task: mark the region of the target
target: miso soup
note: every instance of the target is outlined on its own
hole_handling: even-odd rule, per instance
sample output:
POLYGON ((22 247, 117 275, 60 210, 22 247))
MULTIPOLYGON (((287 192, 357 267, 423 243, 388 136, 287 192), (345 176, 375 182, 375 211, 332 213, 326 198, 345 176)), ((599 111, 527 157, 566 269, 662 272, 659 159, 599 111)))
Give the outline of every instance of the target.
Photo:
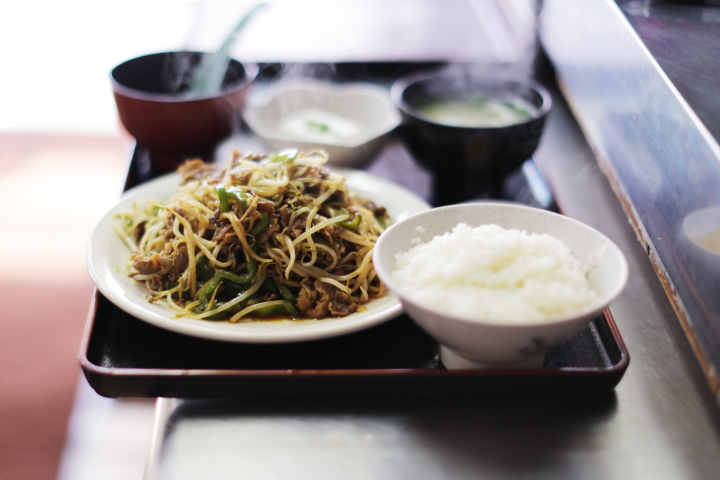
POLYGON ((451 126, 476 128, 491 127, 501 127, 521 123, 528 120, 534 115, 536 108, 528 102, 520 98, 509 101, 502 101, 484 97, 452 97, 432 100, 416 107, 415 111, 423 117, 433 122, 451 126))

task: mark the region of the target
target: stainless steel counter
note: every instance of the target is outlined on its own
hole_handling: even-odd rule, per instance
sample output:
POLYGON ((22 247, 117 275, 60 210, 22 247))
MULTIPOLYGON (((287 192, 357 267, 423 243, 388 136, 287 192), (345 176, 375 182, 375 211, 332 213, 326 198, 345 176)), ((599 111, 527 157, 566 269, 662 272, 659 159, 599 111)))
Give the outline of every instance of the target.
POLYGON ((717 83, 720 79, 717 51, 720 46, 718 7, 669 4, 662 2, 621 2, 624 11, 613 0, 565 2, 549 0, 544 4, 542 40, 556 68, 563 91, 586 137, 650 257, 713 390, 720 401, 720 297, 716 292, 720 279, 720 250, 699 246, 720 233, 720 147, 712 132, 720 131, 717 113, 706 106, 718 104, 717 83), (692 214, 714 206, 693 233, 687 223, 692 214))
MULTIPOLYGON (((606 396, 544 399, 504 398, 358 402, 318 400, 306 401, 158 400, 154 437, 146 474, 146 480, 253 478, 372 479, 642 479, 663 480, 720 478, 720 413, 701 367, 648 254, 670 246, 637 207, 659 205, 656 212, 673 203, 688 211, 697 206, 673 193, 662 204, 644 203, 627 193, 633 190, 613 175, 611 185, 599 166, 614 174, 620 166, 637 178, 684 177, 686 170, 656 167, 674 151, 690 158, 717 153, 712 135, 702 128, 686 136, 676 136, 678 119, 697 126, 698 115, 681 102, 666 122, 654 123, 664 104, 655 104, 650 112, 632 103, 669 93, 673 99, 678 90, 663 75, 650 83, 609 74, 607 69, 632 70, 636 58, 650 58, 615 3, 609 0, 545 0, 546 38, 550 54, 570 53, 557 67, 576 116, 555 91, 555 107, 536 158, 565 213, 599 229, 615 241, 627 256, 631 271, 627 290, 610 308, 631 354, 630 366, 615 392, 606 396), (641 50, 609 51, 610 44, 592 42, 599 31, 606 39, 619 35, 641 50), (644 131, 659 141, 653 151, 641 149, 644 131), (625 114, 619 117, 603 116, 612 107, 625 114), (617 32, 607 20, 624 20, 617 32), (579 41, 588 40, 592 50, 585 50, 579 41), (579 118, 588 142, 575 118, 579 118)), ((483 6, 502 4, 477 0, 453 12, 462 19, 483 6)), ((662 275, 670 265, 653 254, 662 275)), ((374 2, 377 8, 392 4, 399 12, 401 3, 374 2)), ((658 72, 652 59, 643 72, 658 72)), ((473 25, 462 32, 477 32, 473 25)), ((365 18, 374 25, 376 16, 365 18)))
POLYGON ((521 479, 712 479, 720 477, 720 417, 701 371, 648 258, 566 105, 557 97, 537 158, 566 213, 599 229, 619 244, 629 260, 631 273, 628 288, 611 309, 631 353, 630 367, 614 394, 593 398, 527 399, 502 398, 474 400, 346 402, 334 401, 293 401, 239 402, 227 400, 195 401, 159 399, 154 443, 146 477, 151 480, 250 478, 375 479, 521 479))

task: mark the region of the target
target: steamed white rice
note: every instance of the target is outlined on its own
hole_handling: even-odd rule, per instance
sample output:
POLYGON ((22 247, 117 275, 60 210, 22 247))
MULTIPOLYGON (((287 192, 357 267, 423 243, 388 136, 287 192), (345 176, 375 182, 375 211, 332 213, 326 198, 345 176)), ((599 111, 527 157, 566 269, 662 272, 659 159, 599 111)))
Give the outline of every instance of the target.
POLYGON ((569 248, 556 238, 545 234, 531 234, 518 230, 506 230, 496 225, 484 225, 474 228, 460 222, 453 230, 426 243, 411 242, 416 246, 395 256, 396 269, 391 276, 403 293, 422 305, 468 319, 501 323, 540 323, 544 320, 559 317, 582 309, 592 303, 597 296, 587 281, 588 266, 583 264, 572 255, 569 248))

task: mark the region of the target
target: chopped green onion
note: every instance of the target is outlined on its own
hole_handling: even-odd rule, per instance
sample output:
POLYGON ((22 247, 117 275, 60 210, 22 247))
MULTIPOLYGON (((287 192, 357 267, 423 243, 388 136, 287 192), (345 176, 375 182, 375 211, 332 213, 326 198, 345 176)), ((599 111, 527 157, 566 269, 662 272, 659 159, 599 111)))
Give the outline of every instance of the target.
POLYGON ((322 132, 330 131, 330 127, 326 124, 318 122, 312 121, 311 120, 307 122, 307 126, 322 132))

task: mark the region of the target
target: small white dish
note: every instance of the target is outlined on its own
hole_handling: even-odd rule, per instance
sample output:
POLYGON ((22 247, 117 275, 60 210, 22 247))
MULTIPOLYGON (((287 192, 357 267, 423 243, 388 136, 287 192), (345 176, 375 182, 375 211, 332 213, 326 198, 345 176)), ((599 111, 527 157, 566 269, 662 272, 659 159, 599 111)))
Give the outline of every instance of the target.
MULTIPOLYGON (((143 201, 167 199, 173 194, 180 181, 180 174, 173 173, 141 185, 128 191, 117 205, 105 214, 93 231, 86 247, 86 263, 90 276, 97 287, 111 302, 131 315, 161 328, 188 335, 220 341, 258 343, 278 343, 311 340, 341 335, 371 327, 400 315, 402 309, 398 298, 391 292, 366 304, 367 309, 346 317, 303 321, 253 321, 232 324, 228 322, 210 321, 179 317, 166 305, 148 302, 144 284, 128 277, 126 269, 127 259, 131 253, 111 227, 117 213, 143 201)), ((345 177, 351 190, 358 195, 385 207, 393 221, 399 221, 413 214, 429 209, 429 205, 413 193, 398 185, 360 171, 336 170, 345 177)))
POLYGON ((601 233, 582 223, 565 216, 534 208, 508 203, 470 203, 438 208, 417 214, 395 224, 382 234, 376 245, 373 260, 378 276, 400 299, 407 314, 426 331, 442 344, 441 357, 446 368, 524 368, 541 366, 544 353, 550 348, 567 340, 600 314, 604 308, 620 294, 627 282, 628 268, 624 255, 616 245, 601 233), (395 255, 413 248, 413 239, 418 238, 424 243, 451 230, 461 221, 473 227, 485 224, 496 224, 505 229, 525 230, 530 233, 544 233, 555 237, 569 247, 575 258, 591 266, 588 276, 590 286, 597 294, 597 300, 582 310, 566 316, 547 320, 540 323, 522 323, 506 324, 460 318, 414 300, 393 281, 392 273, 395 269, 395 255))
POLYGON ((391 131, 400 124, 401 118, 386 89, 376 85, 364 83, 338 84, 306 79, 294 81, 281 81, 263 90, 256 90, 248 97, 243 115, 246 122, 268 147, 274 151, 292 147, 304 151, 321 149, 328 153, 330 165, 346 167, 358 167, 367 163, 377 151, 391 131))

